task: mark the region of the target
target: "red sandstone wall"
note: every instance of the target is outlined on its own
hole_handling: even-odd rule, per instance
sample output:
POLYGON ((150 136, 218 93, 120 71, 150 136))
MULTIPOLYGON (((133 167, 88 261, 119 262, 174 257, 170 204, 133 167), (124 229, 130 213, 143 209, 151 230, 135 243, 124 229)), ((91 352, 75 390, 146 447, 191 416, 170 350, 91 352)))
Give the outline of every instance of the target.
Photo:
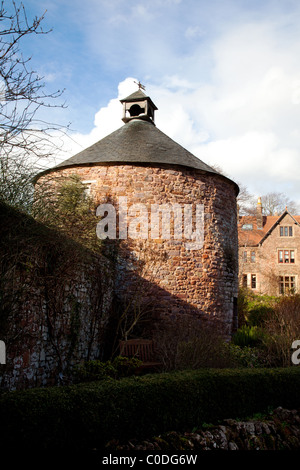
POLYGON ((128 276, 131 260, 143 258, 146 264, 135 272, 145 280, 143 294, 152 300, 160 312, 168 316, 177 314, 190 313, 213 322, 219 321, 225 335, 230 334, 232 329, 234 299, 237 295, 238 283, 238 250, 235 188, 229 181, 214 174, 210 175, 197 170, 171 166, 159 167, 151 167, 127 165, 113 165, 101 166, 97 166, 62 169, 45 177, 68 176, 75 173, 88 183, 92 195, 98 204, 109 201, 116 205, 119 196, 126 196, 128 207, 136 203, 145 204, 150 210, 151 204, 203 204, 205 213, 204 226, 204 247, 199 250, 187 250, 184 241, 171 238, 169 240, 157 239, 137 240, 122 242, 119 259, 119 294, 124 297, 132 291, 132 276, 128 276))

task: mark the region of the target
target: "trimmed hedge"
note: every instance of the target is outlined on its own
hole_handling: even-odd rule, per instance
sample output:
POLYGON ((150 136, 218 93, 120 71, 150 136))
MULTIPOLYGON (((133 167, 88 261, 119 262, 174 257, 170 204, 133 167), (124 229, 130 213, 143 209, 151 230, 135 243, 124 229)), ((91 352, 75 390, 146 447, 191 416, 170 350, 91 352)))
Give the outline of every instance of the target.
POLYGON ((150 437, 168 431, 186 431, 206 423, 217 423, 224 418, 244 418, 258 412, 265 412, 278 406, 289 408, 300 408, 300 368, 292 367, 283 369, 203 370, 148 375, 118 380, 109 380, 69 386, 9 392, 0 396, 1 443, 3 448, 8 447, 45 450, 62 449, 100 449, 111 439, 124 439, 150 437))

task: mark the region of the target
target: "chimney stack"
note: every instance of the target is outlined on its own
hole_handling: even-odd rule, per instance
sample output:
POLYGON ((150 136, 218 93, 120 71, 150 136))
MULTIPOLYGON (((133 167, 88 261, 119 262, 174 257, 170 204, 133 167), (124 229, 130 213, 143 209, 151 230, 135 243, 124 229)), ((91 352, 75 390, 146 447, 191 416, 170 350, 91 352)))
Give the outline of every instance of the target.
POLYGON ((262 229, 263 227, 263 221, 262 210, 262 206, 261 197, 258 198, 256 213, 257 223, 257 229, 262 229))

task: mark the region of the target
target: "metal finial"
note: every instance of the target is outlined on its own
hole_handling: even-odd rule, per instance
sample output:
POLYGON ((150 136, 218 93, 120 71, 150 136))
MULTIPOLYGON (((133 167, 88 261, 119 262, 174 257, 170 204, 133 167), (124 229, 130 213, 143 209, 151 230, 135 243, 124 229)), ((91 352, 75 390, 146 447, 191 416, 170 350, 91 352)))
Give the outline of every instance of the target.
POLYGON ((140 80, 139 82, 134 81, 134 83, 136 83, 137 84, 139 89, 145 90, 145 86, 141 84, 140 80))

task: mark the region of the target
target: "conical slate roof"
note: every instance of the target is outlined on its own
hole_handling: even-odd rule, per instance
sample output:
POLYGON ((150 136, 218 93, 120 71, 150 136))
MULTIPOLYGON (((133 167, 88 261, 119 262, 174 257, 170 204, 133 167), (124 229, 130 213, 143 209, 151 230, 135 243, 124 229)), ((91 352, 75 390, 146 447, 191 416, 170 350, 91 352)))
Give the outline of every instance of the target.
MULTIPOLYGON (((134 115, 128 118, 123 119, 126 124, 101 140, 54 167, 42 173, 43 174, 59 169, 77 166, 103 164, 129 164, 160 165, 164 164, 171 165, 178 165, 204 171, 212 174, 216 174, 221 176, 229 181, 233 182, 206 164, 158 129, 154 123, 154 110, 158 109, 150 99, 140 89, 121 101, 123 105, 124 118, 130 107, 130 103, 143 102, 145 108, 139 108, 139 115, 134 115), (150 106, 150 112, 148 106, 150 106)), ((239 190, 238 186, 234 183, 237 194, 239 190)))
POLYGON ((125 125, 91 146, 59 164, 55 168, 63 168, 77 165, 81 165, 109 163, 130 163, 168 164, 185 166, 213 173, 218 173, 162 132, 154 125, 150 122, 137 118, 129 122, 125 125))

